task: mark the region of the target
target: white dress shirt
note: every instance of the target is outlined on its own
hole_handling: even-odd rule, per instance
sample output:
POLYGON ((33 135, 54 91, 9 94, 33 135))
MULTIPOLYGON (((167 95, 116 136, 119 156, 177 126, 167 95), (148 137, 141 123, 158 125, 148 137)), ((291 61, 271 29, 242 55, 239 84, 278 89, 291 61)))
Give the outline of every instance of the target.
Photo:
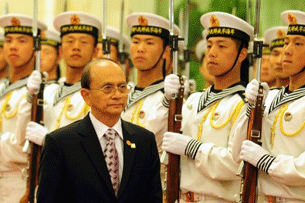
POLYGON ((100 142, 102 150, 104 151, 106 147, 107 141, 107 140, 104 135, 106 131, 110 128, 114 129, 118 134, 120 136, 115 136, 115 145, 118 153, 119 163, 119 168, 120 182, 122 178, 123 166, 123 133, 122 129, 121 118, 113 127, 109 127, 98 120, 91 114, 91 111, 89 114, 90 119, 100 142))

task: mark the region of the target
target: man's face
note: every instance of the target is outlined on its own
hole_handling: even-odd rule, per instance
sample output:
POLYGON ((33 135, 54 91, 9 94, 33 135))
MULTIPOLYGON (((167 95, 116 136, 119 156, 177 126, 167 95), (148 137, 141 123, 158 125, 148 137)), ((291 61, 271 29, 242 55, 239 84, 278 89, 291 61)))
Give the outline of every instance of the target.
POLYGON ((156 64, 162 53, 164 48, 163 41, 163 39, 159 37, 150 35, 134 35, 132 38, 132 42, 130 48, 130 55, 133 63, 136 68, 141 71, 149 70, 150 69, 156 64))
POLYGON ((5 38, 5 42, 3 47, 4 51, 4 55, 6 60, 11 67, 16 68, 21 68, 25 65, 29 63, 30 60, 33 60, 33 39, 31 36, 20 34, 7 34, 5 38))
POLYGON ((4 56, 4 51, 3 47, 0 47, 0 71, 3 71, 6 67, 7 69, 7 63, 4 56))
POLYGON ((117 90, 116 89, 114 93, 106 94, 102 91, 100 89, 107 85, 111 85, 117 87, 123 84, 126 84, 126 78, 123 72, 119 66, 110 61, 105 61, 101 64, 97 65, 91 69, 91 75, 90 73, 91 79, 90 90, 85 90, 88 91, 88 99, 86 102, 91 108, 91 112, 95 117, 99 118, 99 115, 105 115, 109 117, 113 116, 118 118, 121 114, 121 113, 125 108, 127 104, 128 93, 122 93, 117 90))
POLYGON ((59 56, 56 48, 52 46, 48 45, 41 45, 41 71, 45 71, 49 73, 53 70, 56 69, 59 63, 59 56))
POLYGON ((282 67, 283 65, 283 72, 288 75, 291 76, 295 75, 302 71, 305 66, 305 60, 304 55, 305 57, 305 36, 297 35, 289 35, 285 38, 284 53, 282 67))
POLYGON ((94 37, 88 34, 78 33, 71 33, 64 35, 62 38, 62 44, 59 50, 60 50, 61 55, 65 61, 68 66, 72 68, 82 68, 91 60, 95 53, 94 41, 94 37))
POLYGON ((208 39, 207 46, 206 56, 205 60, 207 60, 207 68, 209 73, 214 76, 220 76, 224 74, 229 71, 232 67, 237 56, 238 52, 237 46, 235 42, 231 38, 225 37, 212 37, 208 39))
MULTIPOLYGON (((270 64, 269 59, 270 59, 270 55, 263 55, 261 59, 261 81, 264 82, 271 82, 275 80, 275 75, 272 73, 270 64)), ((256 71, 256 68, 255 69, 256 71)))
POLYGON ((288 78, 288 75, 285 75, 283 71, 282 63, 282 59, 284 54, 283 53, 284 48, 282 47, 276 47, 272 49, 269 60, 271 69, 270 69, 272 74, 276 76, 278 78, 285 79, 283 78, 288 78))
MULTIPOLYGON (((119 63, 118 53, 118 49, 112 44, 110 46, 110 59, 111 59, 116 62, 119 63)), ((106 58, 106 57, 103 53, 103 45, 102 43, 98 43, 97 46, 97 53, 95 57, 93 58, 95 59, 99 59, 106 58)))
POLYGON ((209 73, 207 69, 207 60, 205 59, 206 57, 205 55, 202 60, 202 63, 199 69, 200 72, 204 78, 206 80, 211 83, 213 83, 215 78, 210 74, 209 73))

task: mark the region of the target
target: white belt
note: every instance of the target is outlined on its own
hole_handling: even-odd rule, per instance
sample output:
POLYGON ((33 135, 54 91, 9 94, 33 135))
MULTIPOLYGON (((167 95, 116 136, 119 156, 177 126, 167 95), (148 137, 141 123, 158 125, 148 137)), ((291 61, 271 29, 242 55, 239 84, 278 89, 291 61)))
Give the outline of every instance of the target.
POLYGON ((22 177, 22 173, 19 171, 0 171, 0 178, 11 177, 22 177))
POLYGON ((293 203, 291 202, 296 203, 305 203, 305 201, 292 199, 285 198, 281 197, 271 196, 265 196, 265 200, 266 202, 275 203, 293 203))
POLYGON ((186 202, 207 202, 205 201, 210 202, 214 201, 217 202, 223 202, 223 203, 227 202, 229 203, 229 201, 226 201, 222 199, 216 197, 208 196, 201 194, 190 192, 186 192, 188 193, 182 193, 180 197, 180 198, 186 202))

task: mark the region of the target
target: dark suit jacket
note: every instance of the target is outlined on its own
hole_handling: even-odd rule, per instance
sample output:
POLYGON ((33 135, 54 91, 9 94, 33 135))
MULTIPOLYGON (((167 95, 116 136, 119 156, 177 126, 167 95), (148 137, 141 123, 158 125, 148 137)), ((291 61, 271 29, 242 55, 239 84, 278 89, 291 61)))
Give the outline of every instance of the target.
POLYGON ((124 150, 123 154, 124 158, 124 162, 123 173, 117 198, 115 195, 101 147, 96 133, 88 114, 84 119, 75 122, 63 128, 57 130, 47 135, 44 147, 42 151, 39 173, 39 184, 37 196, 38 203, 46 202, 49 203, 74 203, 78 202, 83 203, 94 203, 98 202, 113 203, 158 203, 162 202, 162 193, 160 177, 160 162, 155 140, 153 133, 145 129, 122 120, 124 150), (128 140, 136 145, 136 149, 126 144, 128 140))

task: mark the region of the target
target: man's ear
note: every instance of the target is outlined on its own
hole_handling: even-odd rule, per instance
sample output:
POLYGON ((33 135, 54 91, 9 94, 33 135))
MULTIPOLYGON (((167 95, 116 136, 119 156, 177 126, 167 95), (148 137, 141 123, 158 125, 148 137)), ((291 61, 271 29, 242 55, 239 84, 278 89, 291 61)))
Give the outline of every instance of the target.
POLYGON ((248 50, 246 48, 242 48, 241 52, 240 53, 238 61, 241 62, 245 60, 247 58, 248 54, 248 50))
POLYGON ((171 53, 169 45, 168 44, 165 48, 165 50, 162 57, 163 59, 167 59, 170 55, 171 53))
POLYGON ((87 105, 91 107, 92 103, 91 104, 90 91, 88 89, 84 88, 82 88, 80 92, 82 97, 83 97, 84 100, 87 105))

